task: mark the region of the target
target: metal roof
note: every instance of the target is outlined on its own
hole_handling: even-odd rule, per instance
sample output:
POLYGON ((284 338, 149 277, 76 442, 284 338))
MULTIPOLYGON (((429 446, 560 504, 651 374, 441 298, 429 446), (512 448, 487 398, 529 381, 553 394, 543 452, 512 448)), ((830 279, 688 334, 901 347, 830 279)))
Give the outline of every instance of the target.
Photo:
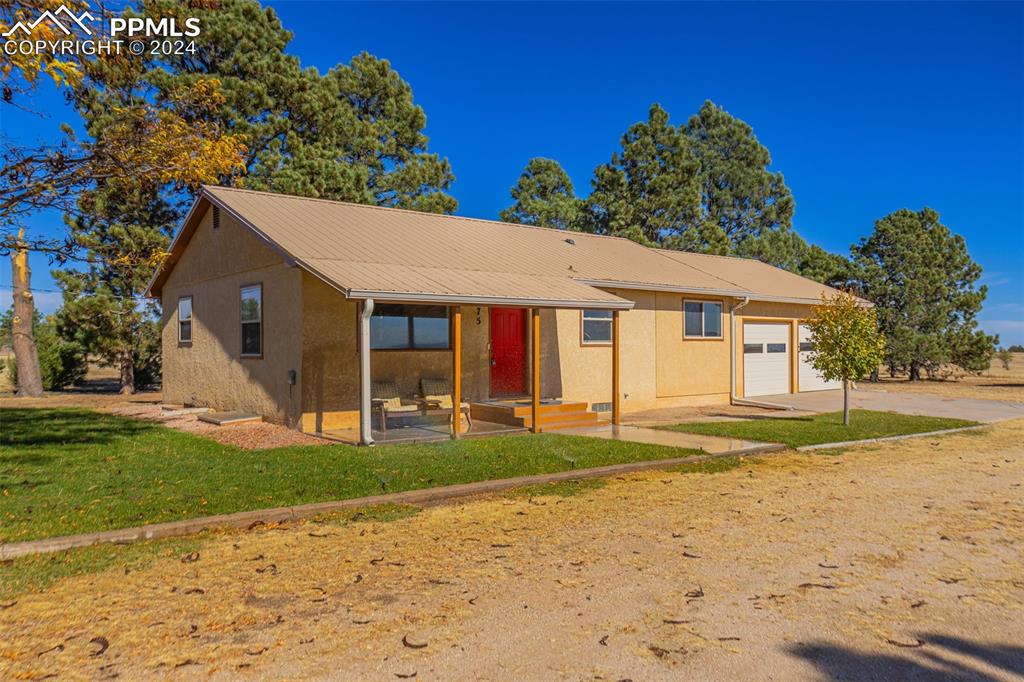
POLYGON ((633 303, 602 289, 664 290, 769 300, 798 299, 802 302, 817 302, 828 287, 753 260, 705 256, 651 249, 622 238, 262 192, 206 186, 171 247, 171 255, 150 284, 150 295, 158 295, 167 276, 181 255, 208 202, 224 209, 292 264, 302 267, 352 298, 543 307, 570 307, 631 308, 633 303))

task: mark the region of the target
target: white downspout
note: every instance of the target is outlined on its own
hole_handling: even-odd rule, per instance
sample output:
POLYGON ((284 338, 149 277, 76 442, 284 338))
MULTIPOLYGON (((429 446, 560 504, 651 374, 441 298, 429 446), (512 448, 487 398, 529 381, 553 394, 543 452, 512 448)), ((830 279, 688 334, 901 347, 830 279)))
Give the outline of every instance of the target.
POLYGON ((359 323, 359 351, 360 373, 360 445, 370 446, 374 444, 372 433, 371 389, 370 336, 370 321, 374 308, 374 299, 366 299, 362 302, 359 323))
POLYGON ((731 338, 730 369, 730 404, 744 406, 758 407, 771 409, 794 410, 792 406, 780 404, 742 399, 736 395, 736 366, 737 362, 736 351, 737 329, 735 311, 740 310, 750 302, 750 297, 744 297, 743 301, 730 309, 731 338))

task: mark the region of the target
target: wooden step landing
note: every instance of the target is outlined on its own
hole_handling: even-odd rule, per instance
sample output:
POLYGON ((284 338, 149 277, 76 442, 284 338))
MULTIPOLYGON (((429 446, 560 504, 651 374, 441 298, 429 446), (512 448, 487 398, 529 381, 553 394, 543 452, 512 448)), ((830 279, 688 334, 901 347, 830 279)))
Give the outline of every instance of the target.
MULTIPOLYGON (((546 431, 602 424, 597 413, 589 411, 587 403, 577 402, 556 401, 541 404, 538 418, 540 430, 546 431)), ((472 403, 471 412, 474 419, 527 428, 532 428, 532 406, 521 401, 492 401, 483 403, 472 403)))

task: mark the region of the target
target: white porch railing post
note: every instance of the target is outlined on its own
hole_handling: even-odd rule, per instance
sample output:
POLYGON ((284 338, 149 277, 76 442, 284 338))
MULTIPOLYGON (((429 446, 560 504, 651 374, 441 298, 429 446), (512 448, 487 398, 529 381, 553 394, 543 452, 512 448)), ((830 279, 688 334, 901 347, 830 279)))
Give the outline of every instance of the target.
POLYGON ((374 299, 365 299, 361 304, 361 309, 359 317, 360 406, 360 444, 367 446, 375 444, 372 436, 371 379, 370 320, 374 307, 374 299))

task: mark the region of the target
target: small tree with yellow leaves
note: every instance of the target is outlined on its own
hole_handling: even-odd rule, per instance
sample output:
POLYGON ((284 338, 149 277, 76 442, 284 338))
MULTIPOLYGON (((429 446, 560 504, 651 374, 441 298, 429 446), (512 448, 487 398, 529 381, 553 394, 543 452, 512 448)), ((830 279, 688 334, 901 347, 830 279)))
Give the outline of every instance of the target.
POLYGON ((810 363, 827 381, 842 381, 844 396, 843 423, 848 426, 850 422, 849 397, 850 382, 861 378, 877 368, 884 358, 885 341, 879 332, 875 310, 853 295, 847 292, 840 292, 830 298, 822 297, 822 303, 814 308, 813 317, 806 321, 811 333, 812 350, 810 354, 810 363))

